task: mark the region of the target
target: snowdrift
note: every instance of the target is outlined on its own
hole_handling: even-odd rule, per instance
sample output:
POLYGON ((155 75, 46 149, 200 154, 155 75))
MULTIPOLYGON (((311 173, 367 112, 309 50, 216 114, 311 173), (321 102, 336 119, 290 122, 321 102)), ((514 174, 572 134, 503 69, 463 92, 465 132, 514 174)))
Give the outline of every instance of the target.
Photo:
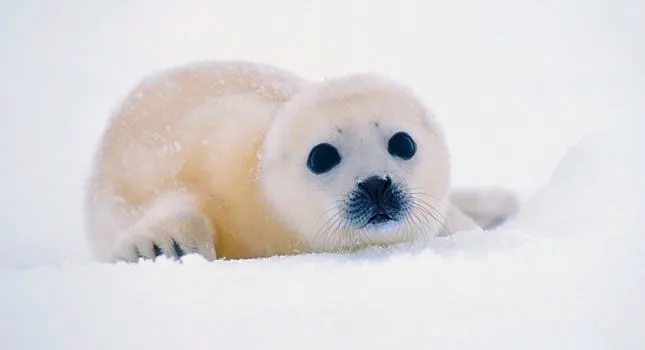
POLYGON ((195 256, 186 257, 182 263, 166 260, 136 264, 72 264, 23 269, 7 268, 0 272, 0 340, 3 349, 338 349, 503 349, 635 349, 644 346, 645 307, 642 296, 645 288, 645 239, 640 211, 644 192, 642 163, 636 138, 626 128, 580 141, 562 160, 549 183, 532 198, 518 217, 497 230, 485 233, 463 232, 418 246, 374 249, 350 255, 321 254, 242 261, 207 262, 195 256))

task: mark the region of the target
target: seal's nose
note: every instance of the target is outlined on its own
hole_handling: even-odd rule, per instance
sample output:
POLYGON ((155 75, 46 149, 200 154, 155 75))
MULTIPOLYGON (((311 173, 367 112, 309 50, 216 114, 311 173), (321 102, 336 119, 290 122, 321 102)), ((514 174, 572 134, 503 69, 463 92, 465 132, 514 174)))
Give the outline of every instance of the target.
POLYGON ((392 185, 392 181, 389 176, 383 177, 376 176, 372 176, 358 183, 358 188, 373 201, 376 205, 382 205, 385 194, 391 189, 392 185))

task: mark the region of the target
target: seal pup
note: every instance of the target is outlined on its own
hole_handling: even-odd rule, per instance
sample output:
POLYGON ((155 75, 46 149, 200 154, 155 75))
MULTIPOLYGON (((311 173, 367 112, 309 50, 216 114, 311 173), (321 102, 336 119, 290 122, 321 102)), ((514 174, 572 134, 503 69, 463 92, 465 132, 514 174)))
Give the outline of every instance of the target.
POLYGON ((508 217, 514 209, 489 200, 477 190, 451 191, 449 151, 437 119, 409 89, 387 78, 371 74, 355 74, 319 82, 311 82, 279 68, 254 63, 225 61, 196 63, 164 70, 146 78, 131 91, 113 115, 101 139, 87 186, 85 205, 87 234, 96 256, 101 261, 131 261, 159 256, 177 257, 195 252, 210 260, 221 258, 250 258, 300 253, 350 251, 368 246, 410 242, 446 233, 475 228, 494 219, 508 217), (459 209, 459 205, 475 210, 467 214, 459 209))

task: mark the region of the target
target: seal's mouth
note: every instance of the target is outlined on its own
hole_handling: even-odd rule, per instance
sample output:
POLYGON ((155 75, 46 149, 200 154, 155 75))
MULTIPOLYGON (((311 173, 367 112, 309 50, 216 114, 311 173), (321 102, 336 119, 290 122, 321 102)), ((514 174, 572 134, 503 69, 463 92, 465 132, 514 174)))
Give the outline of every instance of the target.
POLYGON ((384 213, 380 213, 372 216, 368 219, 367 224, 370 225, 378 225, 391 221, 393 221, 393 218, 389 215, 384 213))

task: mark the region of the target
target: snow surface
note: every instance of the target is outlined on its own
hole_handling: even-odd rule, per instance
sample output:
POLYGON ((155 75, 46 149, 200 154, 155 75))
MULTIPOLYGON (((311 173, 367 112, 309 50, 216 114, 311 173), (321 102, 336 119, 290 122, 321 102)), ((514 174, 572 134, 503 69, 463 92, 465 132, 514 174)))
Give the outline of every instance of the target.
POLYGON ((365 1, 271 2, 156 1, 98 2, 27 0, 0 4, 0 114, 5 122, 0 131, 0 205, 0 349, 261 349, 265 348, 358 349, 645 349, 645 218, 645 163, 642 119, 645 111, 645 29, 642 25, 645 3, 638 1, 455 1, 377 3, 365 1), (521 215, 498 230, 483 234, 464 232, 423 245, 386 250, 374 249, 352 255, 316 255, 208 263, 193 255, 183 261, 111 265, 92 262, 83 236, 80 210, 83 180, 107 115, 117 102, 144 74, 169 65, 214 57, 249 59, 282 66, 313 80, 370 69, 409 84, 434 110, 447 132, 454 159, 456 185, 508 185, 527 199, 521 215))

